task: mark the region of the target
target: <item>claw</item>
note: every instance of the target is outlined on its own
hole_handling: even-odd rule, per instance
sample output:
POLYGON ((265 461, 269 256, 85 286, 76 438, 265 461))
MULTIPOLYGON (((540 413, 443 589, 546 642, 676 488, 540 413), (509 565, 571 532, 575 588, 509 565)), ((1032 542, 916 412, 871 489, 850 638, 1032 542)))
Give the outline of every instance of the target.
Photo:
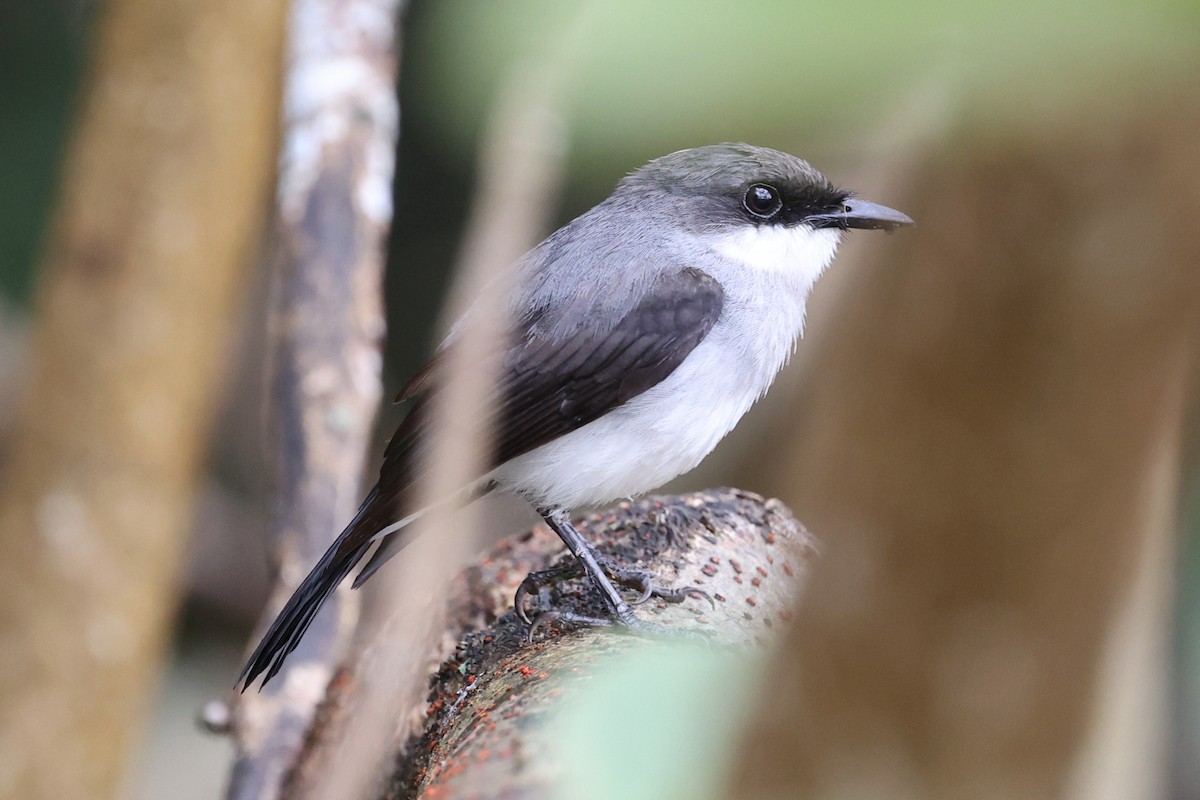
POLYGON ((525 609, 525 600, 532 592, 536 592, 538 587, 533 579, 533 574, 529 574, 518 587, 514 595, 513 603, 515 612, 520 620, 526 625, 532 627, 533 623, 525 609))
POLYGON ((658 592, 654 585, 654 576, 649 571, 619 567, 610 567, 605 564, 604 569, 614 581, 624 587, 637 590, 641 594, 637 599, 630 601, 630 605, 642 605, 658 592))
POLYGON ((683 602, 689 598, 695 598, 707 600, 711 607, 715 609, 715 602, 711 596, 706 592, 695 587, 683 587, 670 590, 662 590, 654 595, 668 603, 675 604, 683 602))
POLYGON ((640 592, 638 599, 630 601, 630 605, 640 605, 645 603, 653 596, 655 589, 651 574, 642 570, 630 570, 622 568, 612 568, 609 572, 611 577, 623 587, 632 588, 640 592))
POLYGON ((538 630, 555 622, 576 628, 612 627, 618 620, 594 617, 563 611, 550 610, 538 614, 530 625, 527 635, 527 643, 532 643, 538 630))
POLYGON ((542 586, 566 579, 582 575, 583 571, 574 560, 553 566, 546 569, 529 573, 518 587, 514 595, 514 609, 518 617, 527 625, 531 625, 531 620, 525 609, 525 601, 530 595, 539 593, 542 586))
POLYGON ((654 585, 648 580, 643 583, 642 593, 636 600, 631 601, 631 605, 641 605, 648 601, 654 595, 654 585))
MULTIPOLYGON (((532 644, 537 633, 541 627, 550 625, 558 616, 558 612, 551 611, 547 611, 538 614, 532 621, 527 622, 528 628, 526 636, 526 644, 532 644)), ((523 614, 522 619, 527 619, 523 614)))

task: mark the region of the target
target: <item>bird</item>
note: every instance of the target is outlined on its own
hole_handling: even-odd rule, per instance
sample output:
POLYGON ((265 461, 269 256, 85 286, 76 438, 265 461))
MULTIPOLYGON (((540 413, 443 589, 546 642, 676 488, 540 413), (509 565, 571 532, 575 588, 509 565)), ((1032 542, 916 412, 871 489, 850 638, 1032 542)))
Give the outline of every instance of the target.
MULTIPOLYGON (((759 399, 791 356, 803 331, 806 304, 815 282, 830 264, 847 230, 892 230, 914 224, 909 216, 838 188, 805 160, 777 150, 735 142, 680 150, 655 159, 625 176, 608 197, 546 238, 519 260, 502 301, 509 332, 498 344, 499 377, 487 399, 496 430, 485 474, 465 490, 474 496, 497 490, 523 496, 562 540, 603 601, 603 616, 554 615, 569 623, 639 625, 632 606, 654 594, 677 602, 699 592, 656 587, 646 574, 606 563, 571 523, 571 510, 643 494, 696 467, 759 399), (628 602, 617 585, 642 593, 628 602)), ((407 543, 406 528, 419 515, 414 492, 422 477, 421 451, 439 395, 438 365, 453 346, 455 327, 430 360, 407 384, 396 399, 412 406, 386 446, 378 480, 352 519, 293 593, 248 659, 238 679, 244 691, 261 674, 264 684, 277 674, 327 598, 360 562, 367 561, 353 582, 356 589, 407 543)), ((513 601, 519 616, 529 623, 522 600, 538 579, 531 575, 513 601)))

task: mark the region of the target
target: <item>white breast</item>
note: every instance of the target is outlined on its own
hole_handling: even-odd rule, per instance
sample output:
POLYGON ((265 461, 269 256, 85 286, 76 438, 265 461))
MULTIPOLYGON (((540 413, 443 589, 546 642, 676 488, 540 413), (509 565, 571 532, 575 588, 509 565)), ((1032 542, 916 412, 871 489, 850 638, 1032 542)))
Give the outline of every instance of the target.
POLYGON ((726 291, 721 318, 709 334, 671 375, 659 384, 597 420, 500 466, 490 476, 503 488, 520 493, 538 505, 574 508, 647 492, 696 466, 726 435, 767 388, 789 358, 803 325, 805 301, 812 283, 833 257, 839 238, 837 231, 813 231, 803 227, 780 229, 766 226, 710 239, 703 263, 726 291))
POLYGON ((803 225, 787 227, 765 226, 747 227, 734 233, 714 237, 713 249, 731 261, 741 264, 757 272, 782 273, 796 276, 809 287, 831 262, 840 241, 840 231, 833 229, 814 230, 803 225))

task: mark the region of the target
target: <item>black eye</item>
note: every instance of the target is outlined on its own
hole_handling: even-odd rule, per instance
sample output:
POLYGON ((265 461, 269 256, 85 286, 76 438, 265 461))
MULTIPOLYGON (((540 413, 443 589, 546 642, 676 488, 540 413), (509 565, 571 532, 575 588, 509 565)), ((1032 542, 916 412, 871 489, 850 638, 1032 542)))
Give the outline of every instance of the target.
POLYGON ((774 217, 784 206, 778 190, 772 186, 765 184, 753 184, 747 190, 743 200, 743 204, 747 211, 758 218, 767 219, 774 217))

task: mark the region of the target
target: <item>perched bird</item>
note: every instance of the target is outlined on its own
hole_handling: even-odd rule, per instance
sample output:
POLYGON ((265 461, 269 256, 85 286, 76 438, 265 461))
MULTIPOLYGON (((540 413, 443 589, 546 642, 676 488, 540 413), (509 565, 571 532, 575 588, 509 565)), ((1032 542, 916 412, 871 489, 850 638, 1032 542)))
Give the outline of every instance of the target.
MULTIPOLYGON (((512 329, 500 355, 500 375, 491 398, 496 430, 490 470, 469 490, 514 492, 528 500, 561 538, 603 598, 609 614, 603 618, 556 615, 573 624, 638 624, 618 585, 678 601, 690 592, 655 588, 646 574, 606 564, 573 527, 569 510, 646 492, 695 467, 761 397, 790 356, 801 333, 810 289, 832 260, 844 230, 892 229, 913 223, 909 216, 840 191, 805 161, 775 150, 741 144, 721 144, 676 152, 654 160, 624 178, 609 197, 544 240, 521 260, 505 303, 512 329)), ((276 674, 334 588, 376 547, 354 584, 357 588, 405 543, 405 526, 421 512, 413 506, 430 406, 439 398, 437 356, 400 394, 414 405, 387 446, 379 477, 355 516, 293 594, 247 662, 239 678, 243 689, 265 672, 264 683, 276 674)), ((529 580, 516 599, 517 612, 528 622, 523 603, 529 580)))

